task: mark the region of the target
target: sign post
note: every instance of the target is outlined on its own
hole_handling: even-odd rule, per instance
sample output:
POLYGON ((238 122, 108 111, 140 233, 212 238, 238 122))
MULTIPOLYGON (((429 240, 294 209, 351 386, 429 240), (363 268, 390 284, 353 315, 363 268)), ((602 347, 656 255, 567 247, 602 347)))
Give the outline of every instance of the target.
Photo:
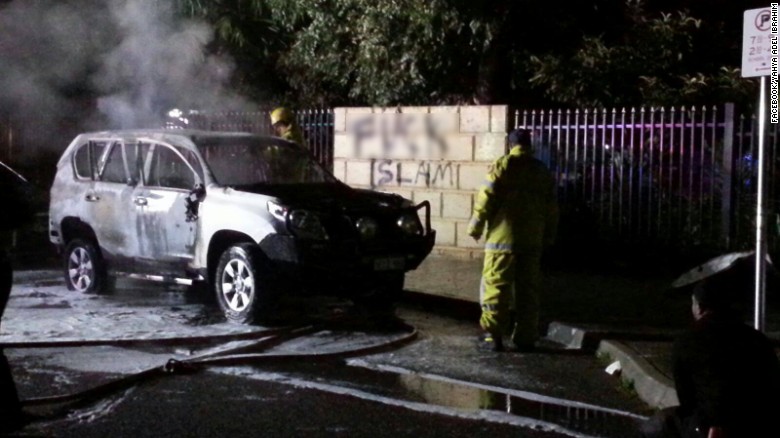
POLYGON ((778 123, 778 3, 771 3, 771 7, 747 10, 744 12, 743 33, 742 77, 760 77, 758 119, 757 204, 756 211, 756 224, 754 326, 757 330, 764 331, 765 327, 766 285, 766 257, 767 249, 764 204, 764 162, 766 119, 766 76, 771 75, 770 106, 772 123, 778 123))

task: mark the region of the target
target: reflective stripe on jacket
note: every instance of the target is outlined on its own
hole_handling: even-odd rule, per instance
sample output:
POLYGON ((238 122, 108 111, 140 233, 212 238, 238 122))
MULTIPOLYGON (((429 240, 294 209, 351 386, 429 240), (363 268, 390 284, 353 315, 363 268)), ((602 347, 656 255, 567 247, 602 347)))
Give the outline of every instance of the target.
POLYGON ((477 196, 468 230, 469 236, 480 237, 487 226, 485 250, 493 252, 509 252, 521 250, 541 250, 544 246, 552 244, 556 233, 558 218, 555 183, 551 174, 544 164, 518 146, 514 146, 507 155, 500 158, 493 163, 477 196))

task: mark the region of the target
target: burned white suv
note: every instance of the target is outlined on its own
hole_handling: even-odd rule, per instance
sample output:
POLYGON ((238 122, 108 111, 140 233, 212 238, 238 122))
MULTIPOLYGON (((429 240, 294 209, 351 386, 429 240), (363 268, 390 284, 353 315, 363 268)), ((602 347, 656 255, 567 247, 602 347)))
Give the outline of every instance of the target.
POLYGON ((415 205, 400 196, 350 188, 318 164, 304 148, 279 138, 249 134, 186 130, 100 131, 76 136, 59 161, 50 199, 50 239, 63 253, 65 279, 70 290, 98 293, 108 290, 115 275, 134 274, 153 279, 205 282, 213 291, 228 320, 247 323, 261 319, 281 293, 306 293, 348 296, 376 309, 389 308, 402 290, 405 271, 415 269, 430 252, 436 236, 430 225, 430 206, 426 203, 415 205), (424 220, 417 214, 424 209, 424 220))

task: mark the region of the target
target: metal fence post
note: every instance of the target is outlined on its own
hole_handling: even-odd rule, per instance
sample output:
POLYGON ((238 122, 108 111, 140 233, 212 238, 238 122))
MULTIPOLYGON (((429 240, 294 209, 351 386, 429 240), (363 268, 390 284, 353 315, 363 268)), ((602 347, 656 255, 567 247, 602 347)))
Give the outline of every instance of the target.
POLYGON ((733 171, 734 173, 733 158, 734 122, 734 103, 727 103, 724 107, 723 151, 721 163, 721 173, 722 177, 721 186, 721 229, 722 243, 726 249, 730 249, 734 230, 732 228, 732 217, 734 213, 732 207, 733 171))

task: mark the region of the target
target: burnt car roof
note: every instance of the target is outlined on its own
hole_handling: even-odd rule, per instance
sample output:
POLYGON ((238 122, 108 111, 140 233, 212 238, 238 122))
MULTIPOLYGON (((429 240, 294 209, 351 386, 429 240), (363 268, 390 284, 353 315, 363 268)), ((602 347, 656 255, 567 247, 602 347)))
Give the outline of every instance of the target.
POLYGON ((136 129, 132 130, 113 130, 97 131, 80 134, 78 137, 105 137, 131 139, 139 137, 149 137, 157 139, 176 138, 187 138, 191 139, 204 138, 247 138, 251 137, 271 139, 278 139, 278 137, 268 136, 245 132, 231 131, 214 131, 190 129, 136 129))
POLYGON ((279 137, 236 131, 214 131, 191 129, 159 129, 137 129, 96 131, 83 133, 76 136, 66 149, 60 159, 58 165, 62 163, 74 148, 91 138, 102 138, 132 141, 140 137, 144 137, 165 142, 178 142, 184 138, 194 145, 203 141, 209 141, 219 145, 219 140, 240 139, 249 139, 253 138, 276 143, 295 145, 294 143, 279 137))

